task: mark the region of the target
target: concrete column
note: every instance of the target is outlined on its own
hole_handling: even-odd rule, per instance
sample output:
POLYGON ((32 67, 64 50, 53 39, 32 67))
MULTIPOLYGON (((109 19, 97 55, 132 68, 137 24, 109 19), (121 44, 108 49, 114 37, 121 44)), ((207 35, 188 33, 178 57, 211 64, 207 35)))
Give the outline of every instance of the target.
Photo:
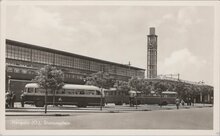
POLYGON ((204 101, 203 100, 203 96, 201 92, 200 94, 200 102, 204 101))
POLYGON ((208 94, 207 99, 208 102, 210 102, 210 94, 208 94))

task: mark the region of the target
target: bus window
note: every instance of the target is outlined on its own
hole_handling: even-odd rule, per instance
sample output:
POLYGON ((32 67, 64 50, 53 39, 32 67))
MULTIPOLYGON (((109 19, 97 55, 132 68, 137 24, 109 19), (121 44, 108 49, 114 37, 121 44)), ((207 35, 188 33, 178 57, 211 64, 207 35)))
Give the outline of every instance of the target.
POLYGON ((169 96, 165 95, 162 97, 166 98, 169 96))
POLYGON ((67 91, 66 89, 64 93, 67 94, 72 94, 72 90, 68 89, 67 91))
POLYGON ((28 88, 27 92, 30 93, 34 93, 34 90, 36 89, 32 88, 28 88))
POLYGON ((80 90, 80 94, 85 94, 85 91, 84 90, 80 90))
POLYGON ((100 91, 97 91, 96 89, 96 95, 101 95, 100 91))
POLYGON ((94 91, 90 90, 85 90, 85 94, 90 95, 94 95, 94 91))
POLYGON ((49 94, 53 94, 53 91, 51 89, 47 89, 47 93, 49 94))
POLYGON ((27 93, 28 92, 28 88, 25 88, 24 91, 25 92, 27 93))
POLYGON ((176 92, 162 92, 162 96, 166 98, 171 97, 172 98, 176 98, 177 94, 176 92))
POLYGON ((36 93, 41 93, 40 90, 41 89, 36 88, 36 93))
POLYGON ((45 93, 45 89, 41 88, 36 88, 36 93, 43 94, 45 93))
POLYGON ((80 90, 74 90, 74 91, 76 95, 80 94, 80 90))
POLYGON ((62 89, 61 89, 57 91, 57 94, 62 94, 62 89))

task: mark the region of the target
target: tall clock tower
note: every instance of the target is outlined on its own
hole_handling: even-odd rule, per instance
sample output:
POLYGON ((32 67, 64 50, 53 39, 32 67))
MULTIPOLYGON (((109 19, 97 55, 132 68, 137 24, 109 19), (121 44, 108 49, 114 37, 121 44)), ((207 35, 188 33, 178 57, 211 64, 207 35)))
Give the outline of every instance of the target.
POLYGON ((157 35, 155 33, 155 29, 154 27, 150 27, 149 35, 147 35, 147 78, 156 78, 157 76, 157 35))

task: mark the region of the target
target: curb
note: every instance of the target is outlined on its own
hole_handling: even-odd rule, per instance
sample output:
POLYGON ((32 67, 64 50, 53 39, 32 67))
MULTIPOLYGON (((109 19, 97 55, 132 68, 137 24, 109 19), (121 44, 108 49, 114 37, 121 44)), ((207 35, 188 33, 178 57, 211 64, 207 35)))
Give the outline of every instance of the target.
MULTIPOLYGON (((45 110, 37 110, 30 109, 32 110, 24 109, 6 109, 5 114, 5 116, 68 116, 72 113, 116 113, 129 112, 146 111, 155 111, 151 109, 127 109, 119 110, 115 109, 99 110, 48 110, 49 113, 45 114, 44 111, 45 110), (64 112, 66 113, 61 113, 64 112), (25 113, 22 113, 23 112, 25 113)), ((154 109, 157 110, 176 110, 176 108, 164 108, 162 109, 154 109)), ((192 109, 189 107, 183 107, 179 109, 192 109)), ((205 108, 202 106, 197 106, 193 108, 205 108)), ((211 106, 206 106, 206 108, 209 108, 213 106, 211 106)))
MULTIPOLYGON (((105 110, 46 110, 49 112, 63 112, 78 113, 103 113, 110 112, 110 113, 114 112, 118 112, 131 111, 153 111, 149 109, 123 109, 119 110, 115 109, 107 109, 105 110)), ((32 110, 24 109, 11 109, 7 110, 7 108, 5 112, 7 113, 8 112, 20 113, 18 112, 44 112, 44 110, 36 110, 30 109, 32 110)))
POLYGON ((5 114, 5 116, 71 116, 68 114, 5 114))

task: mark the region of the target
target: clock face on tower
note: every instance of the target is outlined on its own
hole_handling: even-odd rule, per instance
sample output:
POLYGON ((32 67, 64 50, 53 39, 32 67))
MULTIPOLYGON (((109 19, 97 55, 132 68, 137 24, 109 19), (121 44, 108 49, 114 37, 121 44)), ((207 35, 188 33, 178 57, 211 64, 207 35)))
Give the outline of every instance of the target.
POLYGON ((149 40, 150 44, 154 44, 153 45, 156 43, 156 37, 150 37, 149 40))
POLYGON ((149 37, 149 48, 153 48, 155 46, 156 42, 156 37, 149 37))

